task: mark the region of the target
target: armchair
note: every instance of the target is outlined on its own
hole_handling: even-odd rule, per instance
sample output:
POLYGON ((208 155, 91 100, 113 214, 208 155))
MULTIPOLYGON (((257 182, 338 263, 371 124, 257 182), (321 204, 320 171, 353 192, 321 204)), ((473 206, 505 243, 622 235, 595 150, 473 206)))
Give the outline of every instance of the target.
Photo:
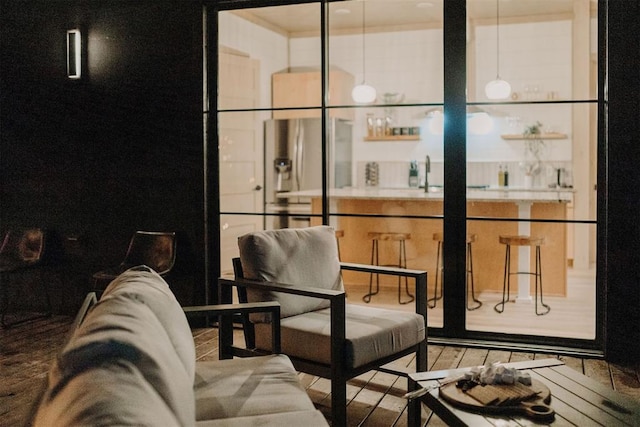
MULTIPOLYGON (((5 317, 9 309, 10 304, 9 300, 11 295, 8 289, 9 285, 9 276, 18 274, 34 268, 42 267, 44 260, 46 235, 44 230, 39 228, 27 228, 27 229, 7 231, 0 245, 0 294, 2 301, 2 305, 0 319, 0 324, 4 327, 8 327, 29 320, 41 317, 46 317, 50 316, 52 311, 51 302, 47 285, 41 274, 38 281, 42 289, 44 294, 46 305, 46 312, 40 315, 10 322, 5 322, 5 317)), ((43 268, 39 268, 40 274, 43 268)))
MULTIPOLYGON (((331 380, 331 415, 334 426, 347 425, 346 400, 346 384, 348 380, 373 369, 407 377, 406 373, 383 367, 387 363, 412 353, 416 353, 416 371, 427 370, 426 333, 426 291, 427 273, 423 271, 345 263, 339 262, 334 230, 326 225, 301 229, 287 229, 255 232, 239 237, 240 258, 234 261, 235 279, 219 279, 220 303, 230 303, 233 286, 237 288, 240 302, 278 301, 281 307, 281 352, 289 356, 297 370, 331 380), (341 269, 409 277, 415 279, 416 287, 415 313, 348 304, 342 282, 341 269)), ((246 346, 258 351, 270 352, 271 326, 265 318, 251 314, 250 321, 244 321, 246 346)), ((240 354, 240 349, 220 348, 221 358, 240 354)), ((410 404, 409 410, 412 414, 417 408, 410 404)))

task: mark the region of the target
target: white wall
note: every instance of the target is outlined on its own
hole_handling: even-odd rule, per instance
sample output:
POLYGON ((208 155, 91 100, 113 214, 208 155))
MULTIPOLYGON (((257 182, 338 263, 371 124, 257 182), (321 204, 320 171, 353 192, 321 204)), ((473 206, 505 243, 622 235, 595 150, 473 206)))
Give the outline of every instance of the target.
MULTIPOLYGON (((519 100, 541 99, 571 99, 571 21, 554 21, 546 23, 500 25, 500 76, 509 81, 519 100)), ((443 97, 442 30, 417 31, 374 33, 366 34, 366 81, 376 87, 380 96, 386 92, 404 94, 404 103, 441 103, 443 97)), ((547 141, 546 155, 550 165, 556 167, 571 166, 571 107, 542 105, 541 106, 497 106, 492 108, 494 129, 487 135, 470 135, 468 140, 469 184, 496 184, 486 181, 488 176, 497 181, 498 163, 511 164, 512 182, 519 179, 517 165, 524 153, 523 141, 507 141, 499 136, 505 133, 521 134, 525 126, 540 120, 546 131, 568 133, 569 139, 547 141)), ((429 119, 424 117, 425 108, 409 107, 394 109, 398 126, 421 126, 421 140, 416 142, 364 142, 366 127, 364 118, 367 112, 384 115, 384 109, 358 109, 354 123, 354 182, 361 182, 361 168, 368 161, 387 163, 382 165, 381 175, 388 175, 392 186, 403 184, 406 166, 413 159, 423 162, 427 153, 431 158, 435 171, 441 170, 438 165, 443 160, 443 137, 428 132, 429 119), (387 174, 383 171, 387 165, 392 170, 387 174)), ((320 67, 320 43, 318 37, 289 39, 229 14, 220 23, 220 39, 222 44, 245 52, 261 62, 261 105, 270 106, 270 75, 287 67, 320 67)), ((476 62, 475 83, 477 100, 485 101, 484 84, 495 77, 496 50, 494 26, 479 26, 475 32, 476 62)), ((330 37, 330 64, 352 73, 357 83, 362 80, 362 34, 330 37)), ((430 182, 437 182, 442 176, 436 172, 430 182)))

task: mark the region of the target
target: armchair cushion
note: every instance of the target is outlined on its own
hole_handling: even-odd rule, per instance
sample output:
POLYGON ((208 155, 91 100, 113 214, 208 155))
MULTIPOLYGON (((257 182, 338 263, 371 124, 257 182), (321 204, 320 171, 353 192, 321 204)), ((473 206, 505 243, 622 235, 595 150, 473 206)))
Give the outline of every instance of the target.
MULTIPOLYGON (((425 339, 425 324, 421 315, 411 312, 405 312, 351 304, 346 304, 346 319, 345 368, 350 369, 357 368, 371 362, 402 351, 425 339)), ((324 309, 283 319, 281 324, 282 352, 292 357, 300 358, 330 365, 331 347, 330 322, 330 309, 324 309)), ((256 344, 259 349, 270 350, 270 328, 264 324, 256 324, 256 344)))
POLYGON ((178 427, 182 425, 160 396, 146 380, 134 363, 123 360, 107 364, 97 364, 71 377, 55 396, 48 394, 46 403, 42 405, 33 423, 34 427, 45 426, 135 426, 157 426, 178 427))
POLYGON ((128 269, 111 282, 102 295, 101 300, 105 300, 114 296, 123 296, 137 301, 147 306, 154 314, 165 330, 189 377, 193 380, 195 372, 195 348, 189 325, 183 311, 166 281, 156 272, 146 266, 139 266, 128 269))
MULTIPOLYGON (((334 229, 326 225, 301 229, 286 229, 255 232, 241 236, 238 240, 241 261, 245 278, 300 286, 343 291, 343 287, 334 229)), ((281 317, 284 318, 327 307, 330 303, 325 300, 266 291, 262 292, 249 288, 248 297, 249 302, 278 301, 281 305, 281 317)), ((252 320, 258 320, 252 316, 252 320)), ((267 321, 264 317, 261 321, 267 321)))
MULTIPOLYGON (((79 375, 91 372, 97 367, 100 375, 109 376, 108 371, 123 373, 123 367, 133 366, 150 387, 144 386, 138 381, 126 386, 135 393, 130 396, 131 402, 140 401, 138 405, 153 407, 158 401, 166 406, 182 426, 194 425, 195 413, 193 378, 188 375, 169 338, 167 333, 157 317, 144 302, 125 294, 118 294, 100 300, 87 315, 80 327, 75 331, 72 338, 55 360, 48 379, 49 385, 48 390, 41 403, 41 413, 46 414, 54 407, 67 405, 69 401, 86 403, 75 407, 91 420, 93 410, 100 414, 101 404, 88 404, 82 396, 85 391, 76 380, 79 375), (153 398, 154 402, 142 401, 148 397, 153 398)), ((43 425, 66 425, 48 417, 43 425)), ((108 387, 106 393, 114 393, 108 387)), ((85 425, 95 425, 88 421, 85 425)))
POLYGON ((197 365, 196 380, 194 385, 196 404, 196 421, 224 418, 244 417, 315 409, 311 400, 301 387, 291 361, 285 355, 270 355, 257 357, 201 362, 197 365))

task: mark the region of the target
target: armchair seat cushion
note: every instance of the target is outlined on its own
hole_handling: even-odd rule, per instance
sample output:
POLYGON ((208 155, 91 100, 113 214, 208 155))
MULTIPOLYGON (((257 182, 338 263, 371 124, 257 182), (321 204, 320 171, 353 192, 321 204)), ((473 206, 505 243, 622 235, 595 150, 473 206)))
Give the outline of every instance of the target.
MULTIPOLYGON (((357 368, 371 362, 394 354, 411 347, 424 340, 426 335, 424 319, 421 315, 415 313, 346 304, 346 334, 345 363, 347 369, 357 368)), ((323 309, 281 319, 282 352, 292 357, 310 360, 321 363, 330 364, 331 346, 330 309, 323 309)), ((270 324, 256 323, 256 345, 259 349, 270 350, 271 343, 270 338, 271 333, 270 324)))
POLYGON ((304 410, 314 410, 315 408, 311 400, 299 383, 296 372, 289 358, 283 355, 271 355, 258 357, 198 362, 194 386, 196 405, 196 421, 216 419, 254 416, 304 410))

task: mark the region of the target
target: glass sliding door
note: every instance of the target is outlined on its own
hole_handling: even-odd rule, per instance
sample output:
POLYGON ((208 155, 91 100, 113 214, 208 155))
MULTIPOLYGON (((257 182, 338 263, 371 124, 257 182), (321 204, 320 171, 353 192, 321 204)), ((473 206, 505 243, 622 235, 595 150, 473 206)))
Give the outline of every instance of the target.
MULTIPOLYGON (((217 104, 216 117, 219 178, 221 272, 231 274, 230 258, 237 256, 237 236, 252 230, 327 224, 336 227, 341 261, 403 266, 428 271, 428 324, 431 337, 591 346, 601 338, 597 320, 595 277, 596 246, 597 82, 596 3, 588 0, 527 1, 489 0, 406 1, 402 0, 313 1, 287 5, 238 1, 215 3, 217 20, 217 104), (486 84, 498 77, 510 84, 510 92, 497 98, 485 92, 486 84), (542 282, 537 284, 535 274, 538 259, 542 282)), ((344 279, 350 302, 411 310, 412 287, 393 279, 346 272, 344 279)))
MULTIPOLYGON (((330 91, 328 100, 329 116, 342 116, 351 123, 351 168, 349 180, 332 183, 329 189, 329 222, 345 234, 339 239, 342 261, 370 264, 401 265, 428 271, 429 298, 434 298, 438 243, 433 236, 442 232, 443 202, 443 135, 442 122, 434 125, 431 118, 443 114, 442 22, 442 3, 389 0, 357 1, 334 2, 328 3, 328 63, 330 91), (359 99, 353 88, 362 84, 375 91, 375 97, 369 101, 359 99)), ((391 277, 374 277, 364 274, 346 272, 343 278, 351 303, 379 305, 400 310, 414 310, 414 305, 404 303, 412 299, 412 287, 391 277)), ((428 317, 429 327, 442 327, 442 303, 432 299, 433 314, 428 317)), ((342 160, 337 149, 330 161, 331 168, 340 169, 342 160)))
POLYGON ((483 302, 481 309, 467 312, 466 327, 472 331, 592 340, 596 338, 595 240, 596 220, 597 74, 597 35, 595 2, 546 2, 548 9, 501 0, 488 1, 468 0, 469 25, 468 64, 467 202, 468 232, 476 236, 474 247, 474 282, 477 298, 483 302), (488 86, 496 78, 509 83, 510 91, 494 95, 488 86))
POLYGON ((320 122, 322 93, 320 83, 320 3, 311 4, 267 7, 222 11, 218 12, 217 81, 218 108, 217 118, 219 161, 221 273, 231 275, 231 259, 238 255, 237 237, 248 232, 263 229, 310 225, 310 199, 288 196, 298 190, 321 189, 323 163, 321 158, 322 130, 320 122), (296 145, 295 133, 303 133, 306 144, 303 159, 301 146, 296 145), (297 43, 297 30, 305 34, 304 43, 297 43), (304 51, 305 61, 291 52, 295 50, 304 51))

